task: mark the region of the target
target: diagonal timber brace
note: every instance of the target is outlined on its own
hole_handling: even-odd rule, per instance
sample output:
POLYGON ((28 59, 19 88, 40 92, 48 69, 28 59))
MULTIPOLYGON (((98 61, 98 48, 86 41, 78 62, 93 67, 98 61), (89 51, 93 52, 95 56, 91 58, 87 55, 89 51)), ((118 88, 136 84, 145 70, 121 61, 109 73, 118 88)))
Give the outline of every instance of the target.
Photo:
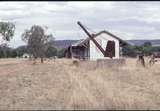
POLYGON ((101 51, 105 58, 105 51, 94 38, 94 36, 89 33, 79 21, 77 23, 83 30, 89 37, 93 42, 99 49, 101 51))

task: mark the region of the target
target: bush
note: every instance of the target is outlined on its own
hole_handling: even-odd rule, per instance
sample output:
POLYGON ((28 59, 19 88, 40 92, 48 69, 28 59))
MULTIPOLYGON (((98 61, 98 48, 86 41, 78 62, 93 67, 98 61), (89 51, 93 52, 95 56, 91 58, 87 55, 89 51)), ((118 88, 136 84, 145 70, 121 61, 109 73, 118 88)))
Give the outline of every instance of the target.
POLYGON ((50 57, 57 56, 57 49, 53 46, 49 46, 46 51, 46 57, 50 57))
POLYGON ((127 45, 122 48, 123 56, 136 57, 137 55, 136 51, 134 46, 128 45, 127 45))
POLYGON ((1 46, 0 49, 0 58, 12 58, 17 56, 17 54, 16 50, 7 46, 1 46))
POLYGON ((28 53, 28 51, 27 46, 20 46, 14 50, 16 51, 18 57, 24 56, 23 55, 24 53, 28 53))
POLYGON ((65 57, 65 49, 62 49, 58 50, 57 57, 58 55, 58 59, 59 58, 65 57))

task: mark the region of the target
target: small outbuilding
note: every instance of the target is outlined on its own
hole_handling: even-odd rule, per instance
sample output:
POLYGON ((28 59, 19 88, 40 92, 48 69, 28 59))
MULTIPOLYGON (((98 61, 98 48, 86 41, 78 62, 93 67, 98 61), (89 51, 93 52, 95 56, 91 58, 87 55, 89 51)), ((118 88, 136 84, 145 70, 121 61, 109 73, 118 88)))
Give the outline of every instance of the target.
POLYGON ((25 53, 24 53, 22 57, 23 58, 29 58, 31 56, 29 54, 25 53))
MULTIPOLYGON (((107 57, 104 57, 104 56, 97 46, 94 44, 92 40, 88 37, 88 38, 80 40, 77 42, 73 44, 68 47, 67 48, 65 52, 65 56, 68 58, 74 58, 86 60, 90 60, 105 59, 103 58, 107 59, 111 59, 109 58, 109 54, 107 57)), ((123 46, 128 44, 127 42, 123 40, 109 32, 105 30, 103 31, 102 31, 96 34, 94 34, 94 38, 101 46, 105 51, 107 44, 110 44, 110 49, 106 49, 108 50, 108 54, 111 53, 112 53, 113 57, 113 59, 117 59, 120 58, 120 57, 122 53, 122 48, 123 46)))

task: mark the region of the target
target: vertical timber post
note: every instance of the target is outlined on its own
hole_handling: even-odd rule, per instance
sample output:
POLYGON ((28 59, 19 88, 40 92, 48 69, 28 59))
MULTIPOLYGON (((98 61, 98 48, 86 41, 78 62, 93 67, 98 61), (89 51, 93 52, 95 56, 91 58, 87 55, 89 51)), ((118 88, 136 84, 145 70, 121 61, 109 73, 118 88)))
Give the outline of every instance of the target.
POLYGON ((71 60, 72 58, 72 46, 71 44, 70 48, 71 60))

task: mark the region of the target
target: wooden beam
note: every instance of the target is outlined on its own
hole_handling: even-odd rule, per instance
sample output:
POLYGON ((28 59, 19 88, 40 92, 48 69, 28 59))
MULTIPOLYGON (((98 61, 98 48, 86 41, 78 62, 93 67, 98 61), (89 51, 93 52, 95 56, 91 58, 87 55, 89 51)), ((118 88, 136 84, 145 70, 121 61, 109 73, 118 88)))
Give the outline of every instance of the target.
POLYGON ((105 51, 94 38, 91 34, 90 36, 90 34, 79 21, 77 23, 84 31, 86 33, 96 46, 97 46, 104 56, 105 56, 105 51))
POLYGON ((85 48, 89 48, 84 44, 81 45, 84 46, 85 48))
POLYGON ((72 45, 70 47, 70 53, 71 55, 70 55, 72 59, 72 45))

